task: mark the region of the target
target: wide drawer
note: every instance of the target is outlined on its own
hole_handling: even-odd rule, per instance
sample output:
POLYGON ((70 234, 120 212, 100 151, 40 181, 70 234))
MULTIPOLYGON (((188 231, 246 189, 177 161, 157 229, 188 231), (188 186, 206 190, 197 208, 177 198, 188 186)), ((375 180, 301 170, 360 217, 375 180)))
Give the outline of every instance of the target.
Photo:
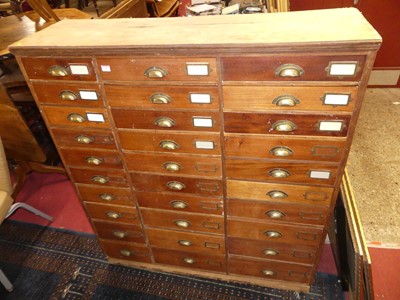
POLYGON ((344 153, 346 138, 317 138, 294 136, 287 138, 272 136, 258 136, 230 134, 225 134, 225 139, 226 155, 232 157, 244 157, 269 158, 291 160, 329 161, 334 162, 340 162, 344 153))
POLYGON ((91 148, 112 149, 116 149, 115 140, 112 132, 108 130, 101 130, 91 129, 85 128, 84 130, 80 128, 76 129, 58 128, 52 128, 51 132, 55 141, 59 148, 62 147, 68 147, 91 148))
POLYGON ((99 73, 103 80, 122 81, 155 81, 159 82, 170 81, 189 81, 212 82, 217 81, 218 77, 216 65, 216 60, 213 58, 199 58, 190 57, 186 58, 174 57, 157 58, 153 57, 144 58, 130 57, 122 58, 97 58, 97 63, 99 67, 99 73))
POLYGON ((271 259, 275 260, 293 262, 314 265, 316 257, 316 247, 308 246, 302 246, 295 244, 287 244, 274 241, 263 241, 229 237, 228 240, 230 254, 253 257, 258 257, 264 259, 271 259))
POLYGON ((135 207, 133 206, 106 205, 97 203, 93 203, 85 202, 84 204, 87 210, 89 215, 92 219, 122 223, 140 225, 140 220, 137 212, 135 207))
POLYGON ((303 205, 291 203, 283 203, 265 202, 245 200, 239 200, 229 199, 227 203, 227 212, 228 216, 241 218, 256 219, 268 221, 285 222, 318 225, 324 225, 326 221, 326 217, 328 206, 312 205, 303 205))
POLYGON ((156 248, 152 248, 153 255, 156 263, 160 264, 164 264, 171 265, 193 269, 200 269, 209 271, 220 272, 226 272, 226 260, 225 256, 209 255, 205 255, 197 253, 191 253, 180 251, 168 250, 156 248))
POLYGON ((139 109, 167 109, 186 108, 191 110, 206 109, 218 109, 218 88, 215 86, 180 86, 165 86, 167 85, 148 86, 116 85, 106 84, 104 86, 108 102, 113 107, 127 107, 139 109))
POLYGON ((119 205, 130 206, 134 205, 135 203, 133 196, 129 188, 114 187, 108 186, 105 187, 93 185, 77 184, 76 185, 77 188, 82 200, 86 202, 95 202, 105 204, 119 205))
POLYGON ((93 184, 104 186, 129 187, 125 173, 122 170, 106 169, 99 170, 85 169, 70 168, 70 172, 74 181, 78 183, 93 184))
POLYGON ((339 87, 335 86, 298 86, 294 87, 290 86, 224 86, 223 90, 224 106, 225 111, 235 110, 242 111, 254 111, 277 110, 294 111, 292 110, 312 111, 350 112, 354 109, 357 98, 358 86, 343 86, 339 87))
POLYGON ((123 167, 122 161, 117 151, 109 151, 94 149, 83 149, 67 148, 58 149, 64 161, 68 166, 87 167, 97 169, 109 168, 116 169, 122 169, 123 167))
POLYGON ((229 274, 233 274, 249 276, 261 277, 267 279, 271 279, 304 283, 308 284, 311 279, 311 276, 313 267, 299 264, 278 262, 276 261, 266 261, 253 259, 243 258, 231 256, 229 260, 229 274))
POLYGON ((92 222, 99 238, 118 241, 131 242, 139 243, 144 244, 145 242, 145 238, 144 233, 141 227, 137 225, 127 224, 112 222, 105 222, 96 220, 92 222))
POLYGON ((152 209, 148 209, 142 208, 141 213, 145 227, 153 227, 177 230, 191 231, 203 233, 224 234, 224 218, 221 216, 212 215, 196 214, 177 212, 165 211, 152 209))
POLYGON ((287 56, 283 55, 259 56, 248 56, 226 57, 222 58, 223 81, 227 81, 356 81, 360 80, 365 61, 365 56, 361 55, 313 55, 309 53, 287 56))
POLYGON ((223 200, 220 198, 214 198, 197 196, 180 194, 161 192, 163 193, 149 192, 142 192, 136 191, 136 197, 140 207, 164 209, 165 210, 181 211, 185 212, 198 213, 218 215, 223 215, 223 200))
POLYGON ((135 129, 167 130, 179 130, 220 132, 220 121, 218 112, 205 111, 187 112, 178 112, 162 110, 163 111, 148 111, 124 109, 113 109, 112 112, 116 127, 120 128, 135 129))
POLYGON ((112 241, 100 239, 100 244, 107 256, 117 259, 136 261, 140 262, 151 263, 151 259, 148 247, 144 245, 135 243, 121 242, 112 241))
POLYGON ((55 84, 34 82, 33 85, 38 101, 42 103, 63 105, 68 106, 72 105, 77 106, 103 107, 104 105, 99 85, 95 84, 91 84, 79 83, 81 84, 59 83, 55 84))
POLYGON ((296 185, 246 181, 234 180, 227 180, 227 197, 234 199, 253 200, 270 201, 288 203, 297 203, 319 205, 329 205, 332 198, 333 188, 327 187, 312 186, 296 185))
POLYGON ((184 155, 180 154, 164 154, 142 153, 138 153, 126 152, 125 155, 128 169, 132 171, 139 171, 160 173, 169 174, 202 176, 209 177, 220 178, 222 173, 221 158, 217 156, 184 155))
POLYGON ((224 237, 216 235, 209 235, 196 233, 192 233, 182 232, 170 230, 154 229, 148 228, 146 231, 150 244, 153 247, 176 250, 188 252, 192 252, 203 253, 213 255, 225 255, 225 246, 224 237))

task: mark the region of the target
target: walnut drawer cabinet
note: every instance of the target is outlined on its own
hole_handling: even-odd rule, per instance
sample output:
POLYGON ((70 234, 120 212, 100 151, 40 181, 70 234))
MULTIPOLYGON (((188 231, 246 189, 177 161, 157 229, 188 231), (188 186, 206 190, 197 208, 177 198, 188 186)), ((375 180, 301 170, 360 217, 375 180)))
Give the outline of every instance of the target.
POLYGON ((11 51, 16 55, 61 156, 104 251, 112 262, 154 269, 305 291, 313 282, 350 146, 366 85, 381 38, 356 9, 336 9, 282 14, 222 16, 152 20, 65 20, 11 46, 11 51))

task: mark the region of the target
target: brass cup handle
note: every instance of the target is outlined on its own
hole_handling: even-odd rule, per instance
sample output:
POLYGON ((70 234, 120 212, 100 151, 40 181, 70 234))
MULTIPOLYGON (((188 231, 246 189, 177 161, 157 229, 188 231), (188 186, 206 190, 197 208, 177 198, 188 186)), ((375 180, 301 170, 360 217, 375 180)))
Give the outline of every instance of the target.
POLYGON ((293 107, 300 103, 300 100, 299 100, 295 97, 291 95, 282 95, 277 97, 271 102, 277 106, 280 106, 293 107))
POLYGON ((172 172, 176 172, 182 169, 181 165, 175 162, 167 162, 163 164, 163 168, 167 171, 172 172))
POLYGON ((80 135, 76 137, 75 138, 76 142, 80 144, 88 144, 92 143, 94 139, 85 135, 80 135))
POLYGON ((67 118, 68 120, 69 121, 75 123, 82 123, 86 121, 86 118, 83 116, 79 114, 75 113, 70 113, 72 114, 69 114, 67 118))
POLYGON ((178 191, 182 190, 186 188, 185 184, 184 184, 180 182, 175 181, 171 181, 166 184, 166 185, 169 189, 173 190, 177 190, 178 191))
POLYGON ((100 184, 104 184, 108 183, 108 179, 102 176, 96 175, 98 176, 94 176, 91 178, 93 182, 100 183, 100 184))
POLYGON ((266 195, 273 199, 284 199, 284 198, 288 197, 288 193, 287 195, 285 192, 277 190, 272 190, 274 191, 268 191, 266 195))
POLYGON ((188 228, 192 225, 191 224, 189 221, 184 220, 175 220, 174 222, 176 226, 184 228, 188 228))
POLYGON ((69 73, 68 68, 63 67, 58 65, 53 65, 48 68, 48 74, 54 77, 64 77, 69 75, 69 73))
POLYGON ((184 262, 188 264, 194 264, 196 262, 195 259, 188 257, 187 257, 183 259, 184 262))
POLYGON ((161 118, 157 118, 154 122, 155 125, 159 127, 165 128, 169 128, 173 127, 176 123, 174 120, 168 117, 159 117, 161 118))
POLYGON ((134 252, 130 250, 126 249, 122 249, 119 251, 122 256, 128 257, 132 255, 133 253, 134 255, 134 252))
POLYGON ((189 206, 186 202, 180 201, 175 201, 177 200, 173 201, 170 204, 171 207, 177 209, 184 209, 188 207, 189 206))
POLYGON ((275 74, 281 77, 299 77, 303 75, 304 74, 304 70, 299 66, 295 64, 285 64, 280 66, 276 69, 275 74))
POLYGON ((59 98, 62 100, 70 101, 74 101, 78 99, 79 97, 78 95, 71 91, 67 90, 64 90, 59 94, 59 98))
POLYGON ((284 169, 280 169, 276 168, 278 169, 273 169, 268 172, 269 176, 273 177, 274 178, 286 178, 290 176, 291 175, 290 172, 284 169))
POLYGON ((276 273, 271 270, 266 270, 268 269, 264 270, 261 271, 263 275, 267 276, 271 276, 276 275, 274 274, 276 273))
POLYGON ((105 193, 101 193, 103 194, 99 194, 98 197, 100 200, 105 201, 109 201, 109 202, 114 200, 117 198, 114 195, 105 193))
POLYGON ((270 127, 274 130, 281 132, 291 132, 297 129, 297 125, 290 121, 286 120, 281 120, 276 122, 270 127))
POLYGON ((286 215, 282 212, 278 210, 270 210, 265 213, 266 215, 267 216, 272 219, 279 219, 285 217, 286 215))
POLYGON ((149 78, 162 78, 166 77, 168 73, 163 69, 162 68, 153 66, 154 67, 151 67, 146 70, 145 69, 144 75, 149 78))
POLYGON ((194 243, 188 240, 179 240, 178 243, 179 245, 186 246, 192 246, 193 244, 194 243))
POLYGON ((278 238, 282 237, 282 234, 280 232, 274 231, 267 231, 263 233, 265 234, 264 235, 270 238, 278 238))
POLYGON ((116 230, 112 232, 112 235, 120 239, 123 239, 127 237, 128 235, 128 233, 124 231, 116 230))
POLYGON ((180 145, 177 143, 173 141, 168 140, 164 140, 159 143, 159 147, 166 150, 176 150, 180 148, 180 145))
POLYGON ((275 256, 279 254, 280 253, 276 250, 272 249, 266 249, 262 251, 263 254, 267 256, 275 256))
POLYGON ((103 163, 103 159, 95 157, 88 157, 85 159, 88 164, 97 165, 99 165, 103 163))
POLYGON ((292 155, 293 153, 293 152, 290 148, 283 146, 277 146, 279 147, 275 147, 270 150, 270 153, 275 156, 282 157, 287 157, 292 155))
POLYGON ((150 102, 152 102, 154 104, 167 104, 171 102, 171 97, 169 95, 161 93, 157 93, 150 96, 150 102))
POLYGON ((108 211, 110 212, 106 212, 106 216, 111 219, 118 219, 122 217, 122 215, 120 213, 112 211, 108 211))

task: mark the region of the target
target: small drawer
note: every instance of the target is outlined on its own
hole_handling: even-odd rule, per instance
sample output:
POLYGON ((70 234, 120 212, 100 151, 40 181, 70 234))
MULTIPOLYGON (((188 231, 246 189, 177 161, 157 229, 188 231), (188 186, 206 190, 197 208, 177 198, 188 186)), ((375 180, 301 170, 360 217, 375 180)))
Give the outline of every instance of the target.
POLYGON ((109 151, 93 149, 81 149, 67 148, 63 148, 59 150, 60 154, 63 158, 64 163, 69 166, 86 167, 105 169, 122 169, 123 167, 122 161, 117 151, 109 151))
POLYGON ((72 177, 74 181, 78 183, 91 184, 103 186, 129 187, 125 174, 122 170, 106 169, 99 170, 87 169, 69 168, 72 177))
POLYGON ((96 231, 99 238, 104 239, 119 241, 127 242, 131 242, 145 244, 145 236, 143 231, 141 227, 137 225, 119 223, 113 222, 93 221, 92 223, 94 226, 96 231))
POLYGON ((134 199, 133 201, 133 196, 129 188, 113 187, 108 186, 104 187, 92 185, 76 184, 77 188, 82 200, 85 202, 94 202, 98 203, 115 205, 132 206, 136 205, 134 199))
POLYGON ((88 212, 89 216, 93 219, 114 222, 131 224, 140 225, 139 217, 135 207, 133 206, 125 206, 109 205, 94 203, 85 202, 84 205, 88 212))
POLYGON ((227 81, 359 81, 361 77, 366 57, 361 55, 342 55, 338 56, 322 55, 310 55, 310 53, 304 53, 303 55, 291 56, 280 56, 276 55, 253 57, 226 57, 222 58, 223 81, 227 81))
POLYGON ((124 242, 120 242, 105 240, 101 239, 100 242, 101 246, 108 257, 123 260, 136 261, 140 262, 151 263, 151 258, 148 247, 144 245, 140 244, 124 242))
POLYGON ((140 207, 151 208, 156 208, 166 210, 178 211, 194 213, 199 213, 217 215, 223 215, 223 200, 220 198, 215 198, 178 194, 171 193, 141 192, 136 192, 136 197, 140 207))
POLYGON ((128 168, 130 171, 141 172, 147 172, 182 175, 191 175, 208 177, 221 178, 222 168, 221 158, 217 156, 184 155, 180 154, 167 154, 139 153, 126 152, 125 155, 128 168))
POLYGON ((267 221, 269 221, 299 223, 313 225, 325 225, 328 206, 312 205, 303 205, 291 203, 285 203, 265 202, 245 200, 239 200, 229 199, 227 203, 227 212, 229 216, 234 217, 252 219, 257 219, 267 221))
POLYGON ((252 200, 271 201, 285 203, 295 203, 319 205, 330 205, 333 189, 329 187, 309 186, 299 185, 281 184, 262 182, 257 182, 233 180, 227 180, 227 197, 234 199, 252 200))
POLYGON ((186 108, 191 110, 204 109, 218 109, 218 88, 215 86, 180 86, 168 86, 164 85, 150 86, 133 86, 105 84, 105 90, 109 104, 113 107, 128 107, 138 109, 165 109, 186 108))
POLYGON ((230 157, 243 157, 266 158, 290 160, 302 160, 339 162, 343 157, 346 142, 346 138, 317 138, 296 136, 292 136, 284 139, 272 136, 260 136, 229 134, 225 134, 225 139, 226 155, 230 157))
POLYGON ((173 265, 176 266, 193 269, 198 269, 217 272, 226 272, 226 260, 225 256, 209 255, 205 255, 197 253, 190 253, 182 251, 167 250, 163 249, 156 248, 152 248, 153 255, 156 263, 161 264, 173 265))
POLYGON ((22 60, 26 73, 30 79, 42 79, 64 81, 98 81, 94 70, 92 59, 88 58, 61 58, 23 57, 22 60))
POLYGON ((55 84, 34 82, 33 85, 38 101, 45 104, 53 104, 69 106, 71 105, 78 106, 104 107, 104 103, 100 91, 99 85, 95 84, 69 84, 61 83, 55 84))
POLYGON ((170 230, 154 229, 148 228, 146 230, 147 236, 152 247, 160 248, 183 251, 193 253, 193 252, 214 255, 225 255, 225 246, 224 237, 216 235, 210 235, 195 233, 182 232, 170 230))
POLYGON ((251 257, 257 257, 263 259, 267 259, 299 263, 305 264, 313 266, 316 258, 316 247, 308 246, 303 246, 281 243, 274 241, 262 241, 237 238, 229 238, 228 241, 230 254, 251 257))
POLYGON ((124 109, 113 109, 112 112, 115 122, 116 127, 120 128, 135 129, 167 130, 179 130, 202 131, 219 132, 220 126, 219 114, 216 112, 205 111, 191 112, 177 112, 161 110, 163 111, 143 111, 124 109))
POLYGON ((300 264, 289 263, 273 261, 267 261, 231 256, 229 260, 229 274, 242 275, 246 276, 259 277, 270 280, 275 280, 295 282, 310 284, 313 267, 300 264))
POLYGON ((66 147, 92 148, 109 149, 113 150, 116 149, 115 140, 112 132, 108 130, 101 130, 91 129, 85 128, 84 130, 80 129, 58 128, 52 128, 51 131, 54 139, 59 148, 66 147))
POLYGON ((221 155, 220 137, 219 133, 171 133, 173 132, 163 133, 143 130, 119 130, 118 132, 122 148, 126 150, 130 150, 156 152, 182 153, 215 155, 221 155))
POLYGON ((219 180, 206 179, 181 177, 173 176, 169 176, 151 175, 139 173, 130 173, 133 186, 135 190, 142 191, 169 192, 183 193, 196 194, 206 196, 222 196, 222 182, 219 180))
POLYGON ((122 81, 157 81, 161 82, 166 81, 188 81, 211 82, 216 82, 218 78, 215 58, 207 58, 191 57, 185 58, 175 57, 155 58, 153 57, 145 58, 127 57, 125 58, 98 58, 97 62, 99 69, 99 73, 103 80, 122 81))
POLYGON ((317 247, 321 241, 323 231, 323 227, 298 225, 294 224, 292 225, 274 222, 260 222, 253 220, 241 220, 228 217, 227 224, 228 237, 233 237, 258 240, 263 241, 272 241, 282 243, 289 243, 295 245, 301 245, 317 247))
POLYGON ((222 216, 198 214, 185 213, 141 208, 141 214, 143 218, 144 225, 147 227, 152 227, 163 228, 167 229, 189 231, 194 232, 218 234, 220 235, 224 234, 224 219, 222 216))

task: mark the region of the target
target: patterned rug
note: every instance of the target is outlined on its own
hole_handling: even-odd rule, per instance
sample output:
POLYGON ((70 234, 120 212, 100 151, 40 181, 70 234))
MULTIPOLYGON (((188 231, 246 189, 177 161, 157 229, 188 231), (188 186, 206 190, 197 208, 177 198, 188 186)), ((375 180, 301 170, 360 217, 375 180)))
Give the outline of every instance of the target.
POLYGON ((156 272, 109 264, 101 251, 96 239, 92 236, 79 233, 66 231, 13 221, 4 221, 0 228, 0 267, 7 275, 14 285, 14 291, 9 293, 0 285, 0 299, 31 300, 62 299, 71 299, 116 300, 120 299, 161 300, 168 299, 207 300, 276 299, 282 300, 291 299, 302 299, 317 300, 328 299, 337 300, 344 299, 336 276, 319 273, 309 293, 299 293, 244 284, 240 284, 182 275, 173 275, 162 272, 156 272))

